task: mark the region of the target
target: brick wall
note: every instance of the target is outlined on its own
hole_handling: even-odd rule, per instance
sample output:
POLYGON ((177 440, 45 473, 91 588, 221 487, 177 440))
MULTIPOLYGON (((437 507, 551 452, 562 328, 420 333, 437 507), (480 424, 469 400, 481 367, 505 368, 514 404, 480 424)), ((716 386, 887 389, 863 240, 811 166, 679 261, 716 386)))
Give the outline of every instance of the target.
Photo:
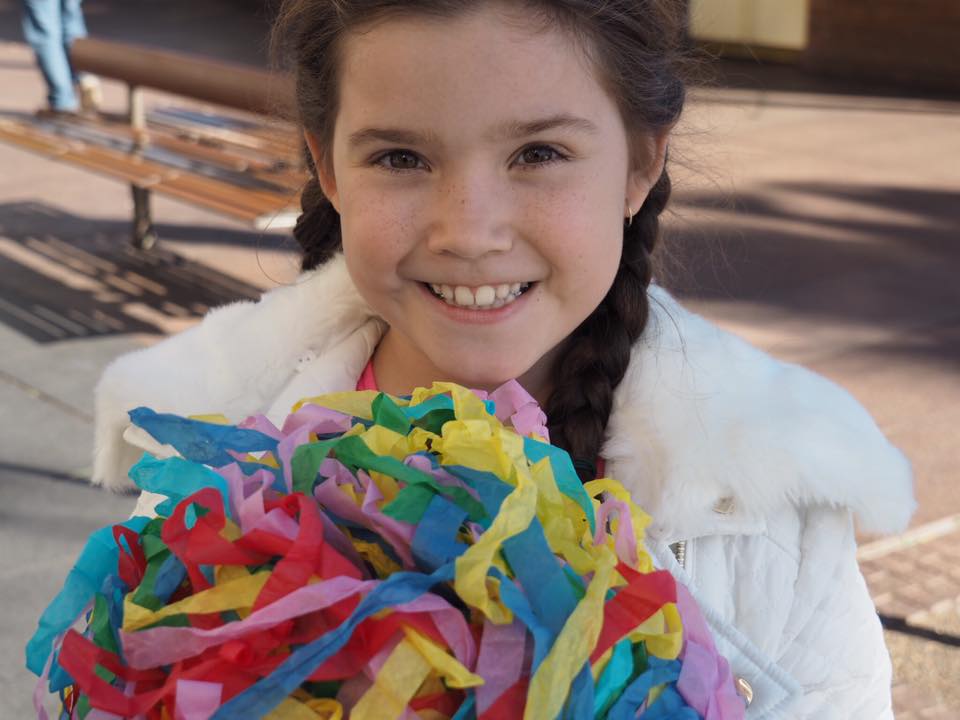
POLYGON ((809 45, 802 58, 803 65, 814 71, 846 77, 885 81, 925 88, 960 92, 960 0, 810 0, 810 30, 809 45))

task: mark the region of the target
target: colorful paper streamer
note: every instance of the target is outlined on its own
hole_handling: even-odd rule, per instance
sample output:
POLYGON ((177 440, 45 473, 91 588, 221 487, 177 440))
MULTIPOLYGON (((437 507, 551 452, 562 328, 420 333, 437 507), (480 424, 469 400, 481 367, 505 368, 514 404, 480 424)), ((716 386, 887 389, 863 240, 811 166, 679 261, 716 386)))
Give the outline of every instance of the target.
POLYGON ((654 718, 736 720, 745 714, 729 673, 691 596, 667 572, 655 569, 642 541, 649 519, 618 483, 608 477, 582 486, 565 451, 548 444, 544 414, 516 382, 488 395, 441 382, 403 399, 365 390, 311 398, 299 403, 280 429, 260 415, 235 424, 134 410, 131 422, 181 456, 162 459, 146 456, 130 472, 140 488, 166 496, 155 518, 138 518, 94 533, 27 647, 27 664, 50 691, 62 694, 61 718, 140 717, 157 720, 251 717, 286 718, 417 718, 471 720, 514 718, 654 718))

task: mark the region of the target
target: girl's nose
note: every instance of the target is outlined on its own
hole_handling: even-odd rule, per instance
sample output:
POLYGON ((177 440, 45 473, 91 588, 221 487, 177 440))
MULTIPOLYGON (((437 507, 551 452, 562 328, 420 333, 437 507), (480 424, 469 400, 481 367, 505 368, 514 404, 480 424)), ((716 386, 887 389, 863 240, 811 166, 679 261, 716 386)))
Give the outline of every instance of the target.
POLYGON ((438 188, 437 196, 430 212, 433 216, 428 224, 427 246, 430 251, 440 254, 450 254, 466 259, 475 259, 491 253, 504 253, 512 248, 512 225, 510 221, 509 196, 494 184, 475 177, 438 188))

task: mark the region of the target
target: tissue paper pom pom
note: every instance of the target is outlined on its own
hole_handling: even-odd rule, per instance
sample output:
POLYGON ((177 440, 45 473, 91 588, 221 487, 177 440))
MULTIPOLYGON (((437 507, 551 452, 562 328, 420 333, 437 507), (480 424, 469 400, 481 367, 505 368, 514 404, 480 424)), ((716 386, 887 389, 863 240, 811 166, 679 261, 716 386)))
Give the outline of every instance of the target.
POLYGON ((548 443, 544 415, 515 382, 488 396, 445 383, 417 390, 407 399, 369 391, 328 395, 299 402, 280 430, 258 415, 235 426, 136 409, 130 420, 159 446, 172 446, 177 454, 161 459, 147 455, 130 471, 139 488, 163 497, 153 518, 140 517, 94 533, 28 647, 28 665, 63 698, 63 717, 230 718, 574 718, 742 718, 745 711, 691 596, 668 572, 655 569, 641 541, 649 519, 612 478, 581 484, 566 453, 548 443))

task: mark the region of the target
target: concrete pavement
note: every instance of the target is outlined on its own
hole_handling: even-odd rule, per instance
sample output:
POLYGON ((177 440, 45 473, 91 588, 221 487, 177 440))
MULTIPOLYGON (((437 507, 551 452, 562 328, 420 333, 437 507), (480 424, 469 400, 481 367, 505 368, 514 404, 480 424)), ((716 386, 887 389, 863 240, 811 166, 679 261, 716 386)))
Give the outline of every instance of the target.
MULTIPOLYGON (((932 524, 960 513, 956 432, 960 419, 960 245, 960 171, 960 103, 902 97, 887 89, 839 88, 779 71, 768 76, 731 64, 725 71, 751 80, 694 92, 690 110, 672 146, 676 194, 663 247, 674 259, 659 275, 695 309, 783 359, 804 363, 851 390, 915 464, 921 505, 910 536, 883 546, 866 537, 865 573, 881 613, 906 622, 887 633, 897 670, 895 695, 901 719, 960 716, 958 624, 960 533, 932 524)), ((260 233, 181 203, 158 200, 154 209, 164 244, 152 257, 128 249, 129 197, 124 186, 0 144, 0 469, 0 680, 0 718, 30 717, 31 676, 22 668, 22 646, 90 531, 128 514, 133 498, 105 494, 82 484, 89 467, 92 385, 109 359, 193 322, 202 308, 287 281, 295 275, 296 262, 288 238, 260 233), (62 321, 75 309, 102 312, 118 322, 82 332, 62 321), (23 319, 25 304, 52 312, 46 329, 23 319), (116 285, 131 274, 157 283, 165 293, 116 285)), ((205 3, 89 0, 85 4, 92 33, 256 63, 263 62, 263 18, 226 0, 205 3)), ((0 0, 0 110, 30 111, 44 96, 28 50, 18 40, 15 2, 0 0)), ((122 87, 106 85, 107 102, 121 108, 122 87)))

